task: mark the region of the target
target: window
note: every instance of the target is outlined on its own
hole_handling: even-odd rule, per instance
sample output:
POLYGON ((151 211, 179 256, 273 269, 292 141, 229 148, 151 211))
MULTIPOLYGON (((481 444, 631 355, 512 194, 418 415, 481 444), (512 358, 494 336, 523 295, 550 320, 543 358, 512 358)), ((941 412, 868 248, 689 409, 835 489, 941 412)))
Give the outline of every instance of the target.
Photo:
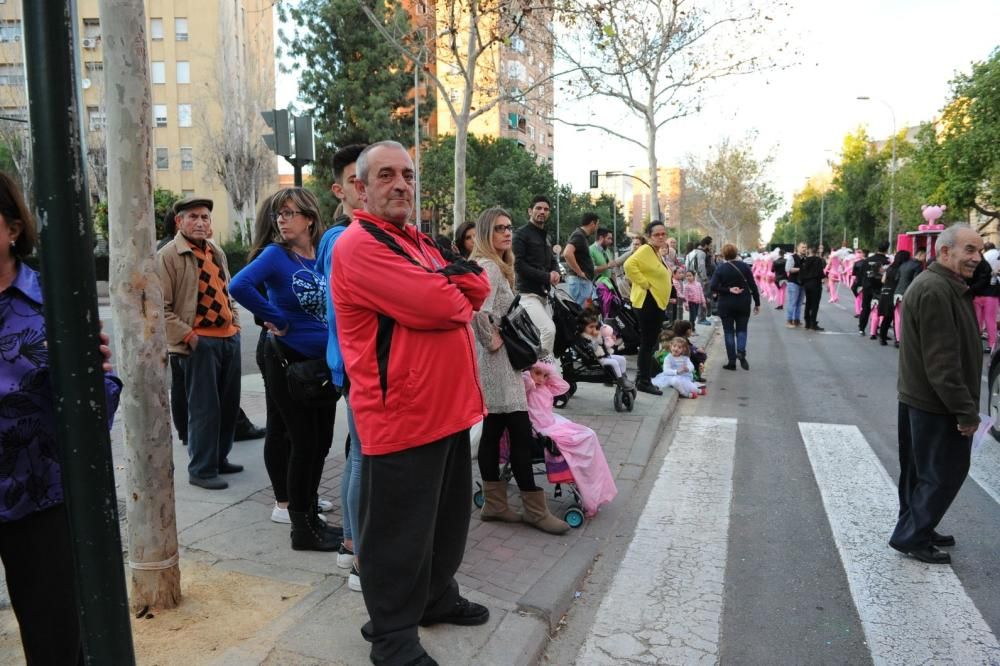
POLYGON ((450 91, 449 95, 450 101, 455 102, 457 102, 459 98, 459 91, 456 89, 452 88, 450 91))
POLYGON ((533 140, 535 139, 535 128, 532 126, 528 125, 527 128, 528 133, 529 137, 533 140))
POLYGON ((190 104, 178 104, 178 127, 192 127, 192 108, 190 104))
POLYGON ((23 85, 25 81, 23 63, 2 63, 0 66, 0 85, 18 86, 23 85))
POLYGON ((156 157, 156 168, 159 170, 165 170, 169 169, 169 164, 168 149, 165 147, 156 147, 155 151, 156 157))
POLYGON ((0 42, 13 42, 20 41, 22 36, 22 23, 18 20, 9 20, 5 21, 0 21, 0 42))
POLYGON ((188 18, 175 18, 175 41, 188 41, 188 18))
POLYGON ((526 77, 526 70, 525 65, 517 61, 509 61, 507 64, 507 73, 509 78, 515 80, 524 80, 526 77))
POLYGON ((150 39, 156 41, 163 40, 164 36, 164 24, 162 18, 150 18, 150 39))
POLYGON ((427 6, 426 2, 421 1, 416 3, 416 14, 421 15, 426 14, 427 10, 427 6))
POLYGON ((177 61, 176 66, 176 82, 179 84, 190 84, 190 63, 187 61, 177 61))
POLYGON ((511 112, 513 113, 508 113, 508 128, 512 130, 516 130, 518 126, 519 114, 511 112))
POLYGON ((516 35, 511 38, 511 47, 515 52, 522 53, 525 51, 525 44, 524 39, 516 35))
POLYGON ((160 128, 167 127, 167 105, 155 104, 154 103, 153 108, 154 123, 155 127, 160 128))
POLYGON ((89 129, 91 132, 103 130, 105 126, 106 120, 105 114, 103 112, 98 106, 87 106, 87 113, 89 129))
POLYGON ((162 61, 153 61, 151 64, 151 79, 153 84, 165 84, 165 63, 162 61))
POLYGON ((101 34, 100 21, 96 18, 85 18, 83 21, 83 37, 96 40, 100 38, 101 34))
POLYGON ((192 197, 196 195, 194 190, 182 190, 182 198, 192 197))
POLYGON ((180 147, 181 171, 193 171, 193 149, 190 147, 180 147))

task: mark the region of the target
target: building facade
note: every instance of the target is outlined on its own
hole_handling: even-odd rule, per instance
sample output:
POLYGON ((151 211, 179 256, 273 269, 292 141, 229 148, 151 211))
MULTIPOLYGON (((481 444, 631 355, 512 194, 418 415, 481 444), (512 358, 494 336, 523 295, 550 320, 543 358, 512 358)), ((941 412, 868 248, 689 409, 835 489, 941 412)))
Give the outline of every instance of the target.
MULTIPOLYGON (((180 195, 196 194, 214 199, 213 230, 218 239, 225 240, 234 235, 236 222, 254 214, 249 204, 237 211, 218 174, 217 156, 233 138, 234 129, 242 132, 241 141, 260 141, 259 111, 274 107, 275 56, 273 30, 273 0, 241 0, 201 3, 190 0, 146 0, 146 30, 152 100, 154 187, 168 189, 180 195)), ((103 200, 106 190, 104 138, 105 120, 104 104, 105 88, 102 25, 97 0, 80 0, 78 4, 80 67, 84 129, 86 135, 92 196, 103 200)), ((21 40, 20 2, 0 3, 0 115, 25 116, 24 67, 21 40)), ((257 188, 270 190, 277 185, 276 161, 270 158, 257 188)))
MULTIPOLYGON (((651 219, 649 168, 628 168, 624 169, 599 172, 600 191, 611 195, 622 202, 624 214, 631 232, 640 234, 651 219)), ((681 167, 657 167, 660 212, 661 218, 669 228, 681 228, 683 221, 684 171, 681 167)))

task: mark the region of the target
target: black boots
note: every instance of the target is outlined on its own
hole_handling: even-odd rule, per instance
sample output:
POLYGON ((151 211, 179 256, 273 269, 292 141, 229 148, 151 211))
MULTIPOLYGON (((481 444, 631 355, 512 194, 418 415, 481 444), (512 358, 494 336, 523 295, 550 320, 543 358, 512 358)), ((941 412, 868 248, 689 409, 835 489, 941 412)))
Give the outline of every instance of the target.
POLYGON ((291 536, 291 542, 293 550, 337 551, 343 540, 327 529, 326 524, 311 512, 300 512, 289 510, 289 517, 292 523, 291 536))

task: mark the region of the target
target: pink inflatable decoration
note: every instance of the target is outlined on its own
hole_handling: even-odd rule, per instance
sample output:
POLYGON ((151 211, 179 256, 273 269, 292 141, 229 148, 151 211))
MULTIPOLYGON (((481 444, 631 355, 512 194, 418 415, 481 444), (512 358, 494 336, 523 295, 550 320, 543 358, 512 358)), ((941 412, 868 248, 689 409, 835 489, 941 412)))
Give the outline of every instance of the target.
POLYGON ((922 231, 943 230, 946 226, 937 223, 946 209, 946 206, 938 205, 928 205, 926 204, 922 206, 922 214, 927 223, 923 225, 919 225, 918 230, 922 231))

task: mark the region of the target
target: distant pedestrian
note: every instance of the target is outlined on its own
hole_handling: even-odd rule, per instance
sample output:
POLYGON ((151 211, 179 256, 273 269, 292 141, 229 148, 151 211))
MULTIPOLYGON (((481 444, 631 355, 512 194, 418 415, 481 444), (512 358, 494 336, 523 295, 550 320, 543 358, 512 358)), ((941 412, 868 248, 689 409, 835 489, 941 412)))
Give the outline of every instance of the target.
POLYGON ((369 145, 358 159, 356 184, 366 203, 334 247, 331 280, 340 346, 351 387, 351 404, 363 450, 360 531, 362 592, 370 619, 362 628, 363 637, 372 643, 370 658, 376 664, 433 663, 419 642, 418 627, 436 624, 480 625, 489 621, 489 610, 460 596, 455 576, 464 555, 472 502, 469 428, 482 419, 486 409, 478 378, 474 336, 469 322, 491 292, 488 280, 479 265, 462 260, 446 263, 433 241, 408 222, 413 210, 415 170, 405 147, 389 140, 369 145))
POLYGON ((228 456, 233 444, 240 397, 240 331, 238 309, 228 290, 230 278, 225 252, 210 239, 213 201, 192 195, 173 204, 179 230, 175 238, 157 252, 157 267, 163 291, 166 333, 169 353, 178 355, 184 373, 188 408, 189 484, 212 490, 228 488, 228 483, 218 476, 243 471, 242 466, 228 462, 228 456))
MULTIPOLYGON (((709 294, 709 282, 711 275, 712 262, 711 257, 713 239, 709 235, 699 241, 695 248, 688 252, 685 261, 685 267, 688 273, 693 273, 702 287, 703 293, 709 294)), ((711 325, 707 318, 711 312, 711 307, 706 300, 699 324, 711 325)))
POLYGON ((878 307, 878 314, 881 320, 878 331, 880 344, 886 347, 889 327, 894 324, 894 333, 897 346, 899 338, 899 323, 894 316, 899 300, 895 297, 900 277, 900 270, 911 258, 911 253, 907 250, 898 250, 895 254, 883 277, 883 285, 879 294, 878 307))
MULTIPOLYGON (((873 300, 877 301, 882 285, 882 278, 886 269, 890 262, 886 254, 890 244, 886 241, 882 241, 878 246, 877 251, 869 256, 862 262, 861 305, 859 316, 859 335, 865 336, 873 300)), ((873 333, 869 338, 875 340, 877 336, 873 333)))
POLYGON ((985 351, 989 353, 995 346, 997 341, 997 316, 1000 303, 1000 261, 998 261, 996 247, 991 243, 984 243, 984 260, 978 265, 970 286, 972 292, 980 331, 985 331, 987 343, 985 351))
POLYGON ((665 311, 670 299, 672 287, 671 272, 661 260, 658 253, 665 246, 667 235, 666 226, 654 221, 647 226, 645 234, 648 242, 637 249, 625 262, 625 272, 631 284, 630 300, 638 315, 640 330, 640 343, 638 352, 636 389, 655 395, 662 395, 662 391, 651 383, 653 359, 658 337, 664 323, 665 311))
POLYGON ((747 349, 748 323, 751 311, 751 300, 753 304, 753 314, 759 314, 760 297, 749 266, 739 259, 736 246, 728 243, 722 247, 723 263, 717 267, 711 283, 711 290, 718 295, 718 309, 722 324, 728 361, 723 367, 728 370, 735 370, 737 359, 744 370, 750 369, 747 357, 747 349))
POLYGON ((473 250, 475 239, 475 221, 466 221, 456 229, 455 241, 459 254, 465 259, 469 259, 473 250))
POLYGON ((956 224, 943 231, 936 240, 936 261, 914 279, 906 293, 902 321, 903 333, 899 355, 898 386, 899 399, 898 428, 900 467, 898 521, 889 542, 893 548, 926 563, 950 563, 950 555, 938 548, 955 545, 955 538, 935 531, 963 484, 970 466, 971 439, 979 425, 980 389, 983 357, 972 295, 965 281, 972 277, 980 260, 983 244, 978 234, 965 224, 956 224))
POLYGON ((582 309, 593 296, 595 273, 595 267, 590 254, 589 237, 595 235, 599 222, 599 217, 593 212, 582 215, 581 225, 570 235, 562 255, 570 272, 566 282, 571 296, 582 309))
POLYGON ((901 266, 894 296, 895 305, 894 316, 895 347, 899 347, 902 334, 901 318, 905 303, 905 295, 916 276, 923 271, 926 258, 926 250, 922 248, 916 250, 912 258, 901 266))
POLYGON ((786 262, 784 250, 779 248, 777 257, 773 260, 772 267, 773 276, 774 276, 776 310, 780 310, 784 309, 786 298, 786 294, 788 278, 786 270, 786 262))
POLYGON ((786 314, 786 327, 795 328, 802 325, 802 309, 804 298, 799 275, 807 250, 807 244, 801 241, 797 246, 795 252, 786 255, 785 262, 785 273, 787 277, 785 306, 786 314))
POLYGON ((818 325, 818 315, 822 294, 822 282, 824 275, 825 262, 816 250, 807 250, 806 255, 802 260, 798 276, 801 289, 804 296, 804 310, 803 315, 806 330, 822 331, 824 329, 818 325))
POLYGON ((694 329, 697 323, 700 309, 706 305, 706 296, 701 284, 696 278, 695 273, 686 273, 685 280, 682 284, 682 288, 681 297, 686 304, 688 309, 688 319, 694 329))
POLYGON ((545 227, 552 206, 547 197, 539 195, 533 198, 528 211, 529 223, 515 230, 513 240, 514 266, 516 277, 516 291, 521 294, 520 302, 539 331, 543 354, 547 357, 552 357, 556 331, 548 298, 550 290, 561 281, 560 267, 545 227))

